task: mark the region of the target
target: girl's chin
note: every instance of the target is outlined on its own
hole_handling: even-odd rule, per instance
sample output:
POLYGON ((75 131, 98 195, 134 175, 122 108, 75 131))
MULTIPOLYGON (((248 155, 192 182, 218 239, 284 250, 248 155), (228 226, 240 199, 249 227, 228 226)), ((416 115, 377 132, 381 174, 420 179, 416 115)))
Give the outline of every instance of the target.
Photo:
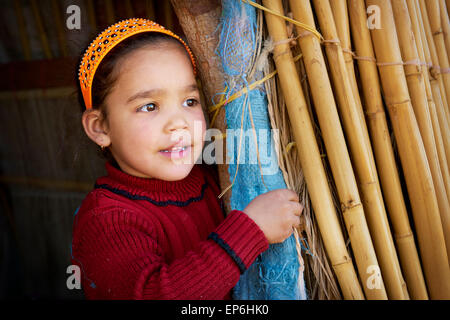
POLYGON ((188 176, 192 169, 194 165, 192 164, 173 164, 169 168, 161 170, 160 175, 163 176, 162 180, 171 181, 176 181, 181 180, 188 176))

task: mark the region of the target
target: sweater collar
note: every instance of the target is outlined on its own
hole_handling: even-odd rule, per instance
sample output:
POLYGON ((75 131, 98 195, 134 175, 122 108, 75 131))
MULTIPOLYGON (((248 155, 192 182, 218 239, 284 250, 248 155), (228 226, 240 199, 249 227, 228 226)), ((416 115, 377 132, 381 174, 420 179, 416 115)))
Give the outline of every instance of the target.
POLYGON ((167 181, 154 178, 143 178, 130 175, 120 170, 117 166, 108 161, 105 165, 108 175, 97 179, 96 185, 107 185, 109 188, 121 190, 132 195, 148 197, 156 201, 187 201, 201 195, 203 187, 206 181, 201 168, 198 164, 194 165, 188 176, 181 180, 175 181, 167 181))

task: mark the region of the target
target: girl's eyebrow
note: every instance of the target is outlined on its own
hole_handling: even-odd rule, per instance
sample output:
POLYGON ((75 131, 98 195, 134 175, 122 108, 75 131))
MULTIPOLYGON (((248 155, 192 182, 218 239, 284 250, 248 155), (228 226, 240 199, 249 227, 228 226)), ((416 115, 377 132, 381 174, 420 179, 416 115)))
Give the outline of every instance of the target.
MULTIPOLYGON (((162 89, 149 89, 151 90, 147 90, 141 91, 133 95, 127 100, 127 104, 137 99, 143 98, 147 98, 153 95, 160 95, 164 94, 166 90, 162 89)), ((180 90, 184 93, 188 93, 199 90, 198 89, 198 87, 196 83, 188 85, 187 86, 180 90)))

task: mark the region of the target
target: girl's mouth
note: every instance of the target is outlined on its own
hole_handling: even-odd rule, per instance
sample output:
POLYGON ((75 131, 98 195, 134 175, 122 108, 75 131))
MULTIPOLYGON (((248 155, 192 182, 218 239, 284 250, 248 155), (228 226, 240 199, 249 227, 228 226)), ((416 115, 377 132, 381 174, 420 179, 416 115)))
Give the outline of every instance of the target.
POLYGON ((177 159, 184 158, 189 152, 190 154, 191 146, 185 146, 183 147, 174 147, 170 149, 166 150, 163 150, 159 151, 160 154, 166 157, 174 159, 177 159))

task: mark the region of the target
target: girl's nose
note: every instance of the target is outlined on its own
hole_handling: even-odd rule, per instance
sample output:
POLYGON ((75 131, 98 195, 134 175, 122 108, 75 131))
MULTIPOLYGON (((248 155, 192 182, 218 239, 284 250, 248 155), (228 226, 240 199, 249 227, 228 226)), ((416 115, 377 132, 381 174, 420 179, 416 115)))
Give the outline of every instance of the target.
POLYGON ((184 117, 182 115, 178 114, 171 114, 173 115, 169 115, 168 120, 166 126, 166 131, 168 132, 172 132, 180 130, 188 129, 188 123, 184 117))

